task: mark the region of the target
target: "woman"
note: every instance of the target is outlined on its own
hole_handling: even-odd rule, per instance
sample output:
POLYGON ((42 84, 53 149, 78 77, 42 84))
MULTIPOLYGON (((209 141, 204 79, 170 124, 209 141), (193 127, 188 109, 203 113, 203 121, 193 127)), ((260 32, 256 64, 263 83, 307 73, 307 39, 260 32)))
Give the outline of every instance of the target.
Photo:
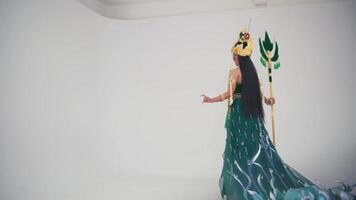
MULTIPOLYGON (((242 30, 239 35, 239 39, 233 47, 231 51, 233 55, 233 59, 236 66, 229 72, 229 86, 227 91, 213 98, 203 95, 203 103, 208 103, 221 102, 228 98, 228 110, 225 122, 225 127, 227 131, 226 143, 223 158, 224 158, 223 167, 219 182, 220 192, 223 199, 225 195, 228 200, 236 200, 259 199, 263 200, 270 199, 342 199, 342 195, 347 199, 352 199, 355 197, 345 188, 337 188, 327 189, 314 184, 291 167, 284 163, 271 141, 264 125, 264 113, 262 101, 262 94, 260 88, 259 79, 253 63, 250 58, 253 47, 249 32, 242 30)), ((273 105, 276 100, 272 97, 268 98, 264 97, 264 102, 268 105, 273 105)))

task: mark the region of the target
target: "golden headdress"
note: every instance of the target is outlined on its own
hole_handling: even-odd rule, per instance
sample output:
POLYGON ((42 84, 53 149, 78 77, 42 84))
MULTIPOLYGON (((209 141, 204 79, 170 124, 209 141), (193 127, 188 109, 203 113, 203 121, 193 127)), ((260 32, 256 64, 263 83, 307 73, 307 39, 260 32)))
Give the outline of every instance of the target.
POLYGON ((240 31, 238 40, 232 48, 231 51, 233 54, 237 54, 243 56, 251 56, 253 48, 253 45, 252 40, 250 36, 250 34, 245 28, 240 31))

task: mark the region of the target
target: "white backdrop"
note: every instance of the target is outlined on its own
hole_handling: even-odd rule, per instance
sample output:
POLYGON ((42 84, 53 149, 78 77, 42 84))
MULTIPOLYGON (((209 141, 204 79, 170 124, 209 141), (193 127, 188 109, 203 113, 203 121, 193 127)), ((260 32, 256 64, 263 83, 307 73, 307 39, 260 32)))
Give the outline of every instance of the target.
MULTIPOLYGON (((276 122, 277 148, 284 161, 312 180, 318 180, 325 185, 334 185, 341 179, 348 183, 356 183, 355 131, 356 71, 355 65, 356 47, 356 1, 345 1, 284 7, 266 8, 129 21, 122 21, 102 17, 75 1, 0 1, 0 159, 0 198, 9 200, 74 199, 94 187, 137 177, 147 180, 163 178, 174 180, 209 180, 210 194, 218 194, 218 179, 222 166, 222 156, 226 134, 223 126, 226 112, 226 103, 202 104, 201 94, 215 96, 226 90, 227 73, 232 63, 230 50, 241 28, 252 18, 251 32, 256 48, 252 57, 264 86, 264 93, 268 94, 266 70, 260 65, 257 40, 267 29, 272 39, 277 39, 280 49, 281 68, 274 72, 274 92, 276 99, 276 122)), ((265 107, 267 127, 270 131, 270 108, 265 107)))

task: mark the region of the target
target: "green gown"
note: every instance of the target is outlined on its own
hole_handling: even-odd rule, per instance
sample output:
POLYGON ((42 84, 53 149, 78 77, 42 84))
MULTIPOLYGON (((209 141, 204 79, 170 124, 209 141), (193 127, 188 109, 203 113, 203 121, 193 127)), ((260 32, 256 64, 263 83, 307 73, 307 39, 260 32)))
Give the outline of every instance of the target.
POLYGON ((258 199, 265 200, 269 199, 284 200, 315 199, 325 200, 330 199, 356 199, 347 189, 350 189, 345 187, 326 188, 313 183, 283 161, 271 141, 263 122, 260 118, 251 116, 246 116, 242 109, 242 84, 237 84, 235 91, 233 93, 234 99, 232 104, 226 115, 225 126, 227 132, 225 148, 223 155, 223 166, 219 182, 221 197, 226 196, 226 200, 241 200, 258 199))

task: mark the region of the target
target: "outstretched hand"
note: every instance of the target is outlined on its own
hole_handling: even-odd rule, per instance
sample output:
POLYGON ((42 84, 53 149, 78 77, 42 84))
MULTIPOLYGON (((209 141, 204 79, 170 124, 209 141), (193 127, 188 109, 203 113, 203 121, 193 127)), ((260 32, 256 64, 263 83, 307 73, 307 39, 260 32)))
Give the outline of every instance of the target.
POLYGON ((203 94, 199 96, 203 96, 204 97, 202 103, 211 103, 212 101, 213 100, 209 97, 203 94))
POLYGON ((275 98, 274 97, 270 97, 268 98, 264 97, 264 101, 266 104, 271 106, 275 104, 275 98))

